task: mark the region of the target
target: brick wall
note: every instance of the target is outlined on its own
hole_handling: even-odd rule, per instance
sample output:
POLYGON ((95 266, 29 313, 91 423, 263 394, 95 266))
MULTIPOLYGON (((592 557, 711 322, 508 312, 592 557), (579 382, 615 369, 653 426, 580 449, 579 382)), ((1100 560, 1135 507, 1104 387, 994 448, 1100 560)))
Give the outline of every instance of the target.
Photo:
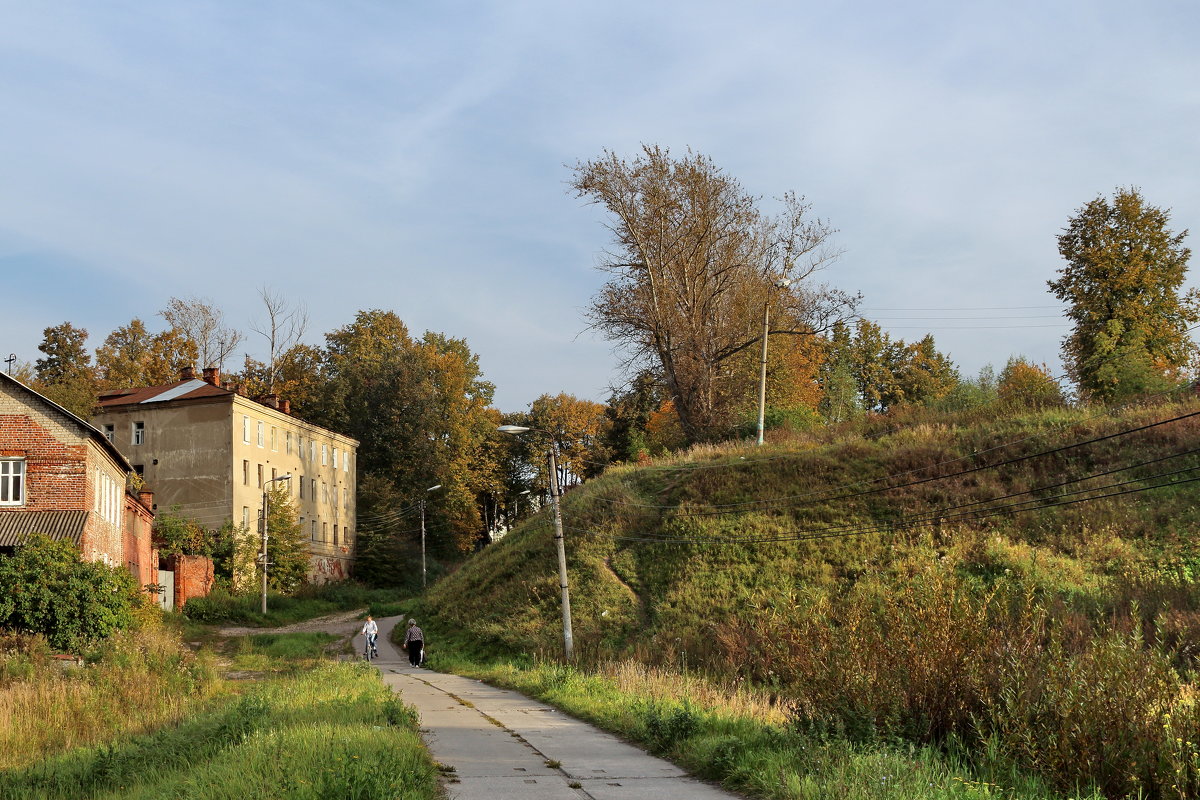
POLYGON ((212 559, 204 556, 177 555, 172 560, 171 566, 175 574, 175 592, 174 596, 175 610, 180 612, 189 598, 207 596, 211 590, 214 582, 214 571, 212 559))
POLYGON ((28 413, 22 414, 0 413, 0 456, 17 456, 26 458, 26 500, 23 506, 1 506, 0 511, 91 510, 87 471, 88 446, 85 441, 65 442, 53 436, 44 424, 28 413))

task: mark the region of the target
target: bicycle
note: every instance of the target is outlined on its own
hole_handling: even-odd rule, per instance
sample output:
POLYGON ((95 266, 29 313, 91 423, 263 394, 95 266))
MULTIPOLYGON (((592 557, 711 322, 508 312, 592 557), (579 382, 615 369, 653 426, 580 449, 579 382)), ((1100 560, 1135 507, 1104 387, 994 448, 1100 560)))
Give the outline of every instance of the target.
POLYGON ((366 634, 365 638, 363 658, 368 662, 379 657, 377 646, 377 638, 378 634, 366 634))

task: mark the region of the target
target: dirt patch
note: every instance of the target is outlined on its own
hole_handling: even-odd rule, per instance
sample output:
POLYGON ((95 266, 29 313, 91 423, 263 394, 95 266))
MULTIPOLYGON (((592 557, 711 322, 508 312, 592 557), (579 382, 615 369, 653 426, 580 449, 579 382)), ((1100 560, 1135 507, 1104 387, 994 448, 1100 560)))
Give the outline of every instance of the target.
POLYGON ((218 629, 217 634, 221 636, 242 636, 258 634, 270 634, 304 632, 323 632, 339 636, 353 635, 362 628, 358 617, 366 613, 365 608, 330 615, 274 628, 246 627, 227 627, 218 629))

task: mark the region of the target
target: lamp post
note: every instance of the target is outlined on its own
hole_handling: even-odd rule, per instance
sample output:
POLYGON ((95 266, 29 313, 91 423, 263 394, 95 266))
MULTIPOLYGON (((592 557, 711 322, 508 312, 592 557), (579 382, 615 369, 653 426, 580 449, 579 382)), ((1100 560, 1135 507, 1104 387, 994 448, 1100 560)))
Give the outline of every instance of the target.
MULTIPOLYGON (((420 501, 421 525, 421 542, 422 564, 422 587, 426 588, 426 538, 425 517, 426 497, 423 495, 420 501)), ((437 484, 425 490, 426 494, 435 490, 441 488, 441 484, 437 484)))
POLYGON ((262 575, 261 602, 261 612, 265 615, 267 611, 267 599, 268 537, 269 485, 277 481, 290 480, 290 473, 266 480, 263 486, 262 538, 261 549, 262 575))
MULTIPOLYGON (((769 315, 771 298, 769 293, 764 304, 764 330, 762 339, 758 418, 757 423, 757 445, 761 447, 764 443, 765 411, 767 364, 767 355, 769 331, 769 315)), ((792 281, 786 278, 775 282, 772 287, 780 289, 786 289, 792 281)))
POLYGON ((515 499, 515 504, 514 523, 519 521, 519 504, 521 497, 529 495, 531 492, 531 490, 524 490, 517 495, 515 499))
POLYGON ((560 581, 564 655, 567 661, 573 660, 573 641, 568 576, 564 537, 560 504, 560 492, 556 448, 553 436, 547 431, 523 426, 509 425, 500 425, 497 430, 507 434, 518 435, 531 431, 541 433, 549 437, 548 458, 550 481, 550 492, 553 509, 553 515, 560 581))

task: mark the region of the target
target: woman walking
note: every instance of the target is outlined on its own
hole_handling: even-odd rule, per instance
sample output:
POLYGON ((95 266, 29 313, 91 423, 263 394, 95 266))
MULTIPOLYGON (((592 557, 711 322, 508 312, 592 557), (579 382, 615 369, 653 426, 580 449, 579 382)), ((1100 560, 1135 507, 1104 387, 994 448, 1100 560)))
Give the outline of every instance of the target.
POLYGON ((414 619, 408 620, 408 627, 405 636, 404 643, 408 653, 410 664, 415 667, 420 667, 421 665, 423 650, 423 632, 414 619))

